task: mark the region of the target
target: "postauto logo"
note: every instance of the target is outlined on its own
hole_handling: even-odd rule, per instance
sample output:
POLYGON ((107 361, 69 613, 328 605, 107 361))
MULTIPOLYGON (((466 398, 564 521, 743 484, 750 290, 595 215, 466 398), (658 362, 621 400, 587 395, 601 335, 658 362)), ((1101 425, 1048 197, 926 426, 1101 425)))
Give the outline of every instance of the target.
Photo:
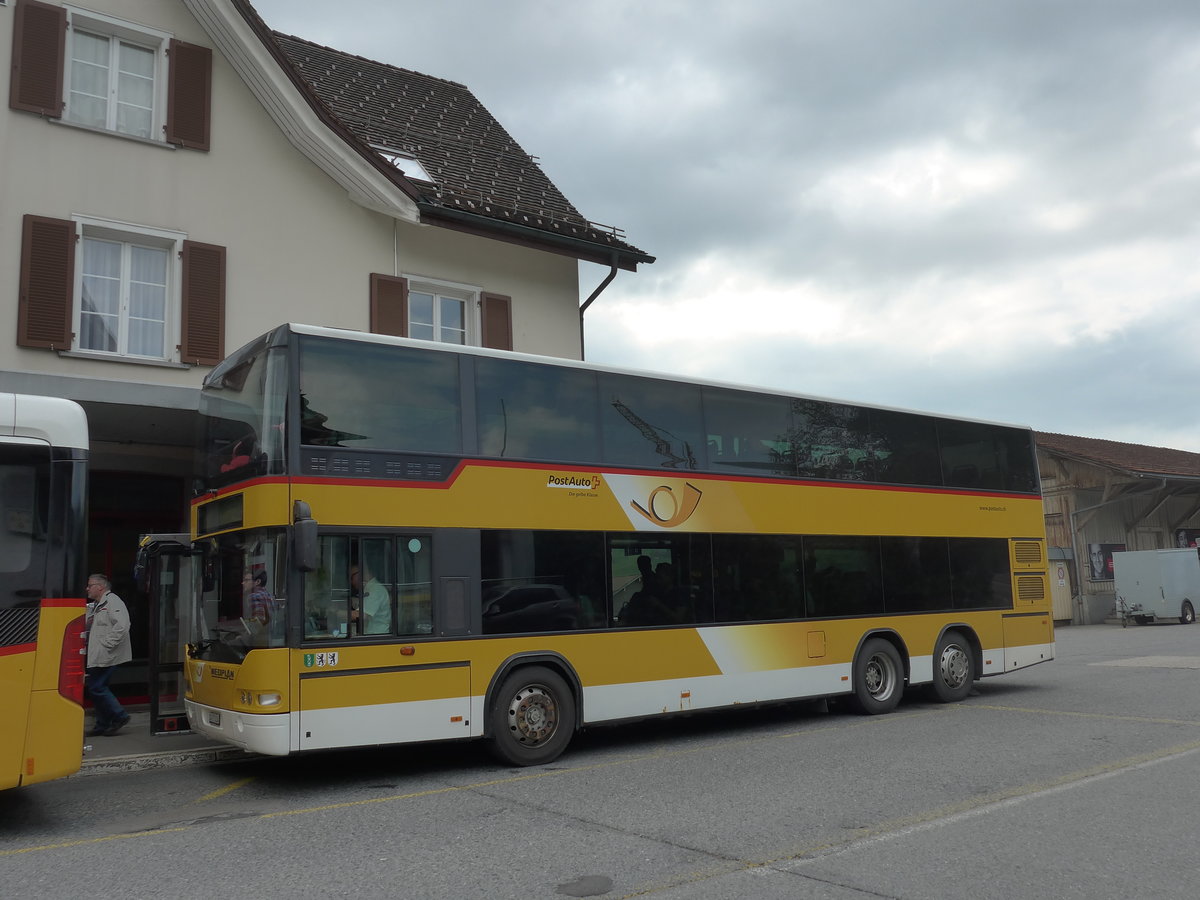
POLYGON ((678 492, 670 485, 659 485, 650 492, 644 503, 634 500, 630 504, 633 509, 649 522, 663 528, 676 527, 689 519, 698 507, 703 492, 689 482, 685 482, 678 492))

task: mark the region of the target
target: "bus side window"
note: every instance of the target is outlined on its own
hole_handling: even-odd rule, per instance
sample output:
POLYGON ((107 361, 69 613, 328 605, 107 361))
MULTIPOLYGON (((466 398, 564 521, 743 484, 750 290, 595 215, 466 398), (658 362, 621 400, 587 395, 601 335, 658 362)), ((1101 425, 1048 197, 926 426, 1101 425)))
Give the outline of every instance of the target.
POLYGON ((397 575, 398 624, 400 634, 432 634, 432 538, 426 534, 399 538, 399 563, 397 575))
POLYGON ((322 536, 319 542, 319 563, 316 569, 304 574, 305 638, 310 640, 347 637, 349 633, 350 557, 348 536, 322 536))

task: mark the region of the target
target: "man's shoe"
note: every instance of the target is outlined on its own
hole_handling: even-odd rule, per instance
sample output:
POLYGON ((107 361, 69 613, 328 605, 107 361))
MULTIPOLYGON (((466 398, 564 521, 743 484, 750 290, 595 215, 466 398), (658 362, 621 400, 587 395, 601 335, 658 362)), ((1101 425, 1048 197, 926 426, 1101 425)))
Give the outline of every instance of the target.
POLYGON ((125 717, 114 724, 104 731, 103 734, 107 736, 112 736, 117 734, 130 720, 130 716, 126 715, 125 717))
POLYGON ((110 726, 97 724, 93 729, 86 733, 89 736, 101 736, 106 735, 109 731, 110 726))

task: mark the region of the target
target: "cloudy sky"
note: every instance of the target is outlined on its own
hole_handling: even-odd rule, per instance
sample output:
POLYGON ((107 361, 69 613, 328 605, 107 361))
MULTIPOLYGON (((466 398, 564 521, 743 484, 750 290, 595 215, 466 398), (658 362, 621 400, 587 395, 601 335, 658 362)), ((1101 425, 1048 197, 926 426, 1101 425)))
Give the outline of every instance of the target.
MULTIPOLYGON (((1200 451, 1200 4, 1193 0, 1016 0, 964 3, 960 0, 441 0, 253 0, 270 27, 348 52, 466 84, 588 219, 617 227, 658 262, 618 276, 587 313, 587 356, 592 361, 859 401, 1025 424, 1044 430, 1200 451)), ((589 295, 608 270, 583 264, 580 293, 589 295)))

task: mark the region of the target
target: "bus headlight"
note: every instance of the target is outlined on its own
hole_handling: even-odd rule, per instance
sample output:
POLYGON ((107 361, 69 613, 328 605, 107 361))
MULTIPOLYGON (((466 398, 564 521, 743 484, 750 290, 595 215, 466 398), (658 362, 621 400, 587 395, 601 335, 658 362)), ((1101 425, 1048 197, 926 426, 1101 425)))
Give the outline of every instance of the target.
POLYGON ((281 693, 273 692, 259 694, 257 700, 259 706, 268 707, 279 705, 281 701, 281 693))

